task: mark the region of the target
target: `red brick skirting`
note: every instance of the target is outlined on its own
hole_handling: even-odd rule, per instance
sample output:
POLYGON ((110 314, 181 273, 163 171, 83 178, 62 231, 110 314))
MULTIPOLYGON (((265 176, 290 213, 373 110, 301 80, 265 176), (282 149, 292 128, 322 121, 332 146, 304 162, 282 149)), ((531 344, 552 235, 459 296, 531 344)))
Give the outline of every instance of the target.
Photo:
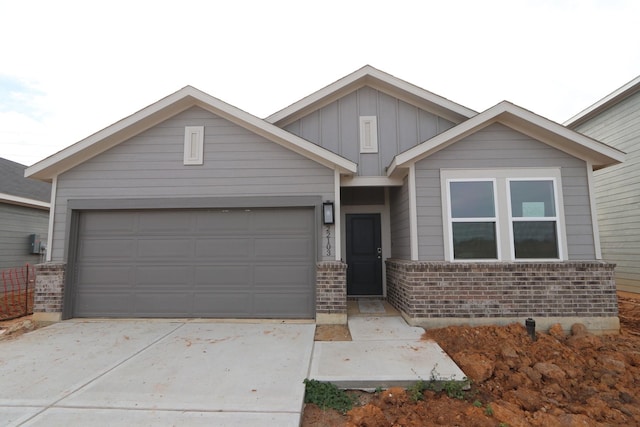
POLYGON ((472 263, 420 262, 390 259, 386 261, 387 283, 387 300, 411 318, 467 318, 502 317, 617 317, 618 311, 614 271, 615 264, 597 261, 544 262, 526 263, 472 263))
POLYGON ((347 298, 346 273, 347 267, 346 263, 335 261, 330 261, 326 262, 318 262, 316 265, 316 313, 329 314, 347 314, 347 298))

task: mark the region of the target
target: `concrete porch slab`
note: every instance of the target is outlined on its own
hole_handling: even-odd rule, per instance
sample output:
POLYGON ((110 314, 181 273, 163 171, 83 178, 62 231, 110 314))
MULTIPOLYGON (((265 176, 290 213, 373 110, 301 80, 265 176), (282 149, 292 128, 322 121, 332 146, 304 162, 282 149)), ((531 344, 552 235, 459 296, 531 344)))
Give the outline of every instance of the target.
POLYGON ((399 316, 388 317, 380 316, 371 316, 367 317, 350 317, 348 320, 348 325, 353 341, 372 341, 395 340, 419 340, 425 332, 423 328, 410 326, 399 316))
POLYGON ((385 388, 393 386, 407 387, 418 381, 465 381, 465 375, 447 354, 434 341, 402 340, 386 340, 382 341, 320 342, 315 343, 309 378, 325 382, 330 382, 341 388, 370 390, 380 387, 385 388))

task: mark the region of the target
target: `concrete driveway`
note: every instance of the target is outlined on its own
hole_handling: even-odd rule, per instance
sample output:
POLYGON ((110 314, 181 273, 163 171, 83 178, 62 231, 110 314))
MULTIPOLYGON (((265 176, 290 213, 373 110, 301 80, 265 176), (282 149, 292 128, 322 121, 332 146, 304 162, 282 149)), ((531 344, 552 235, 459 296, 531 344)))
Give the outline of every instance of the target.
POLYGON ((124 426, 150 425, 254 426, 298 426, 303 403, 304 391, 303 379, 308 375, 313 346, 315 324, 278 324, 225 323, 165 320, 135 320, 89 321, 74 320, 60 323, 0 343, 0 425, 54 426, 97 425, 124 426))

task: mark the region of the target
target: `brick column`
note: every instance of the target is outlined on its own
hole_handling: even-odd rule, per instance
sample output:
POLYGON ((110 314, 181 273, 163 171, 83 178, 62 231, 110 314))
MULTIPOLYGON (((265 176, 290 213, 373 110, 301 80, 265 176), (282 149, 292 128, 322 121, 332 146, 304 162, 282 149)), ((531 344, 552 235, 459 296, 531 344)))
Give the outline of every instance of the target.
POLYGON ((328 261, 316 263, 316 324, 347 324, 347 297, 346 276, 347 264, 339 261, 328 261))
POLYGON ((41 321, 57 321, 61 320, 63 308, 63 298, 65 278, 66 263, 46 263, 35 265, 36 275, 34 301, 34 320, 41 321))

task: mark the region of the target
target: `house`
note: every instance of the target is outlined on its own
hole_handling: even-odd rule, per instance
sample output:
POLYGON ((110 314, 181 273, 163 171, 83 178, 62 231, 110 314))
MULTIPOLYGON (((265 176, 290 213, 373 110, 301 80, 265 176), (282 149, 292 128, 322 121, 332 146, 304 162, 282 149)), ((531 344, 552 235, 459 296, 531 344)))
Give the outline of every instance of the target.
POLYGON ((598 212, 598 220, 603 258, 616 264, 615 279, 619 290, 640 293, 640 225, 638 224, 636 210, 640 196, 640 75, 565 122, 566 127, 602 141, 626 153, 625 163, 601 170, 594 173, 594 186, 598 212))
POLYGON ((0 270, 23 266, 28 263, 33 265, 41 262, 41 254, 45 251, 49 217, 49 205, 51 193, 51 184, 39 181, 24 178, 24 173, 26 166, 0 157, 0 270))
POLYGON ((479 113, 367 65, 263 120, 188 86, 28 168, 27 176, 54 183, 49 261, 39 267, 35 305, 38 316, 52 320, 75 317, 191 317, 315 319, 316 323, 345 323, 348 298, 383 297, 400 310, 409 324, 434 326, 461 323, 511 322, 535 316, 540 324, 584 322, 593 331, 617 331, 619 326, 612 264, 601 261, 592 194, 592 172, 622 162, 624 153, 506 101, 479 113))

